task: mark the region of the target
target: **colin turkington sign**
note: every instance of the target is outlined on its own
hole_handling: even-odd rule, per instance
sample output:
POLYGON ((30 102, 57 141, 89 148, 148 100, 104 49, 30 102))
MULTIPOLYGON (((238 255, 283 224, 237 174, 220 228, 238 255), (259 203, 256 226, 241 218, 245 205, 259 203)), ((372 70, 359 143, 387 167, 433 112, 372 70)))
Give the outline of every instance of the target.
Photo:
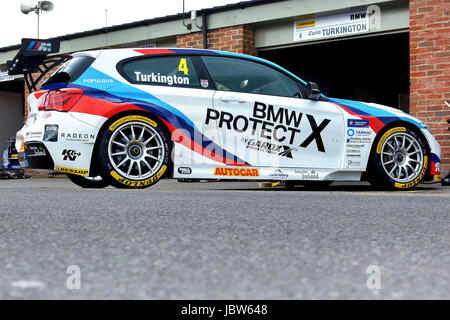
POLYGON ((300 20, 295 21, 294 26, 294 41, 304 41, 349 35, 367 32, 369 31, 369 17, 366 10, 358 11, 334 15, 317 17, 313 15, 300 17, 300 20))

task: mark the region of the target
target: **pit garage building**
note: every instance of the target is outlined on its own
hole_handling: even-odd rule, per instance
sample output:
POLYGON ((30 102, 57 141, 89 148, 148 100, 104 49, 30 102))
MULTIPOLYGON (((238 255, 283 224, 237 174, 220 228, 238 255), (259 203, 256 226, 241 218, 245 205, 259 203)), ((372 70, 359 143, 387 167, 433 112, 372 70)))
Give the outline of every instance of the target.
MULTIPOLYGON (((450 13, 450 2, 445 0, 329 0, 323 1, 301 0, 254 0, 200 10, 195 20, 187 13, 151 19, 57 37, 61 42, 61 53, 65 53, 102 48, 145 47, 171 47, 204 48, 256 55, 273 61, 297 74, 305 80, 316 82, 325 94, 334 97, 380 103, 401 109, 425 121, 442 146, 442 172, 446 173, 450 168, 450 136, 446 120, 450 117, 450 109, 444 103, 450 99, 450 13)), ((14 57, 20 46, 14 45, 0 49, 0 150, 4 149, 6 142, 22 125, 26 113, 25 98, 27 94, 22 78, 11 77, 6 74, 6 61, 14 57)))

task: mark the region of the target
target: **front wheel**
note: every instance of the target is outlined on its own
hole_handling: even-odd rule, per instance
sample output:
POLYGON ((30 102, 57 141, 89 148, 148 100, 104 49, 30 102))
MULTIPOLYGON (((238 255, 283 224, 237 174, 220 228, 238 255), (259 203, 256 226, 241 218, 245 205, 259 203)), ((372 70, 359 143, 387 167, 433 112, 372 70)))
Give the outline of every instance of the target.
POLYGON ((166 171, 169 163, 170 148, 169 139, 165 131, 160 124, 150 118, 139 115, 129 115, 119 118, 106 128, 100 140, 98 158, 103 179, 107 180, 114 186, 120 188, 146 188, 154 184, 159 181, 166 171))
POLYGON ((99 176, 97 177, 88 177, 77 175, 71 174, 67 174, 67 177, 74 183, 79 186, 83 188, 104 188, 110 185, 109 184, 109 183, 99 176))
POLYGON ((426 174, 428 166, 428 150, 422 138, 414 131, 406 127, 399 126, 388 130, 376 140, 376 148, 369 164, 369 181, 372 185, 386 189, 396 189, 400 190, 411 189, 421 182, 426 174))

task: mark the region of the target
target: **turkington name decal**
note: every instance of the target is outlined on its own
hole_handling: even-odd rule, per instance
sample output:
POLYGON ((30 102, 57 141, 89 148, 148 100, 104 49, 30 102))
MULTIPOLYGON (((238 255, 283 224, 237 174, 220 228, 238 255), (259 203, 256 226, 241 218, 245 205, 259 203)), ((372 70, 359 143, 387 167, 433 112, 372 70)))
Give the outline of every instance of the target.
POLYGON ((170 86, 175 84, 182 85, 189 85, 189 78, 187 77, 182 77, 174 75, 168 76, 170 75, 162 75, 159 73, 154 73, 146 74, 136 71, 134 72, 136 81, 141 82, 161 83, 170 85, 170 86))

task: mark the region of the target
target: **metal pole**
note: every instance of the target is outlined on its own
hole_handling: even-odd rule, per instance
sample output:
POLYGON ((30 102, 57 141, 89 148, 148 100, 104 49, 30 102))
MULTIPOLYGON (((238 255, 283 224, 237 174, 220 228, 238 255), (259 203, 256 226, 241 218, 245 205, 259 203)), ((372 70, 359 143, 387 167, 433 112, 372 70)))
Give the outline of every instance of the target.
POLYGON ((39 31, 40 27, 40 7, 41 3, 39 0, 38 3, 36 10, 37 18, 37 37, 39 40, 40 29, 39 31))
POLYGON ((108 23, 108 9, 105 9, 105 37, 106 47, 108 47, 108 35, 107 33, 108 29, 107 31, 108 23))
POLYGON ((39 40, 40 29, 39 31, 40 20, 39 22, 40 18, 39 20, 40 15, 39 13, 39 9, 37 9, 37 37, 39 40))
POLYGON ((207 40, 208 29, 207 22, 207 11, 205 10, 203 10, 202 15, 202 29, 203 47, 204 49, 208 49, 207 40))

